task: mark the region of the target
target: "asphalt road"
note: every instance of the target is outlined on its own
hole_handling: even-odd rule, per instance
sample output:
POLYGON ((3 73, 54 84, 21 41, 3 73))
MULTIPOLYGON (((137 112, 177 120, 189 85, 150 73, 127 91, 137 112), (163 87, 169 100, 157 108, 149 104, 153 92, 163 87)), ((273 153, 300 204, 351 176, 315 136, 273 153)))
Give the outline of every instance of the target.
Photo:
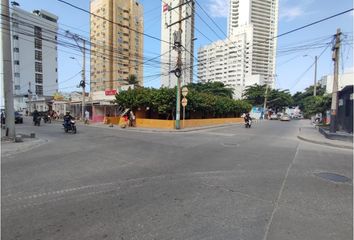
POLYGON ((2 158, 2 220, 1 225, 2 239, 44 240, 49 239, 67 240, 132 239, 232 239, 263 240, 267 239, 286 240, 326 239, 347 240, 353 238, 353 216, 352 151, 302 142, 296 138, 299 126, 308 125, 307 121, 280 122, 276 121, 264 121, 247 130, 241 125, 183 133, 162 133, 134 132, 108 128, 99 128, 87 126, 78 126, 78 135, 65 134, 59 123, 34 127, 27 122, 17 126, 17 132, 35 132, 40 137, 49 141, 45 144, 28 151, 2 158), (321 172, 337 173, 350 178, 350 182, 340 183, 323 179, 316 175, 321 172))

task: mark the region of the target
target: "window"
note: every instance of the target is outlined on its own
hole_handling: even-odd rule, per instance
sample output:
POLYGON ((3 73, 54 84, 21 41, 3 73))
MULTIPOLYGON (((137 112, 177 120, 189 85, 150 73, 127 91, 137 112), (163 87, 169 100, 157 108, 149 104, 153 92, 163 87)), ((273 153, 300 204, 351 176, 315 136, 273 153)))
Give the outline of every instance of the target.
POLYGON ((42 36, 42 29, 40 27, 36 26, 35 25, 34 30, 35 37, 41 38, 42 36))
POLYGON ((43 86, 37 85, 36 86, 36 94, 42 96, 43 94, 43 86))
POLYGON ((13 39, 16 40, 20 39, 19 38, 19 36, 17 35, 13 35, 13 39))
POLYGON ((39 84, 42 84, 43 82, 43 75, 38 73, 36 73, 35 76, 35 82, 39 84))
POLYGON ((36 38, 35 41, 35 48, 38 49, 42 49, 42 40, 36 38))
POLYGON ((20 85, 15 85, 15 90, 20 90, 20 85))
POLYGON ((16 47, 13 49, 15 53, 19 53, 19 48, 16 47))
POLYGON ((14 60, 14 64, 17 65, 19 65, 19 63, 20 65, 19 60, 14 60))
POLYGON ((20 73, 19 72, 15 72, 14 75, 14 77, 20 77, 20 73))
POLYGON ((43 61, 42 60, 42 52, 38 50, 35 50, 35 60, 43 61))
POLYGON ((42 67, 42 63, 40 62, 35 62, 35 71, 38 72, 42 72, 43 71, 42 67))

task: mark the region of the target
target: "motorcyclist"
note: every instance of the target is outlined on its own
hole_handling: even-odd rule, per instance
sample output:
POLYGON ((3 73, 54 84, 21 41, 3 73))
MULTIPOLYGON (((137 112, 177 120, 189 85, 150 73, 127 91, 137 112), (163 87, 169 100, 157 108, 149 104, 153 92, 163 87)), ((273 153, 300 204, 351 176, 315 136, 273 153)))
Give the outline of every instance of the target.
POLYGON ((63 118, 64 122, 64 126, 67 127, 69 123, 70 125, 70 121, 74 119, 75 118, 71 116, 69 111, 67 111, 63 118))
POLYGON ((249 120, 251 120, 250 114, 248 113, 247 112, 244 116, 244 120, 246 124, 249 120))
POLYGON ((33 118, 33 122, 37 122, 35 121, 37 120, 39 116, 39 112, 35 109, 33 113, 32 114, 33 118))

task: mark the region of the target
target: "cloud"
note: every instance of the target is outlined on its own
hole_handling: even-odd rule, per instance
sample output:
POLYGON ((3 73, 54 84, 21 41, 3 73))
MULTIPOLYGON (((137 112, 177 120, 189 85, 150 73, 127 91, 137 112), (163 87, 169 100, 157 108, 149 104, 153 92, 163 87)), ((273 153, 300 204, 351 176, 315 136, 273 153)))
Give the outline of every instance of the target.
POLYGON ((285 7, 280 7, 279 19, 284 19, 286 21, 291 21, 300 16, 304 15, 304 10, 299 6, 295 6, 291 7, 283 6, 285 7))
POLYGON ((228 17, 229 11, 229 0, 210 0, 208 4, 207 3, 208 8, 208 12, 210 16, 215 17, 220 17, 224 18, 228 17))

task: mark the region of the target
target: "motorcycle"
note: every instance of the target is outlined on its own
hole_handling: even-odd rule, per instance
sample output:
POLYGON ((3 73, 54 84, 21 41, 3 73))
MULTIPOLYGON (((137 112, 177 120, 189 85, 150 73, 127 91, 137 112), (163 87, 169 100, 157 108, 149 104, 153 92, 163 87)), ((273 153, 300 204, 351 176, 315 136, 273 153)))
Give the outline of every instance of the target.
POLYGON ((251 128, 252 122, 252 121, 250 118, 249 120, 245 120, 245 128, 251 128))
POLYGON ((43 117, 44 123, 51 123, 51 116, 50 115, 46 115, 43 117))
POLYGON ((40 126, 41 118, 42 117, 36 117, 33 122, 34 122, 34 126, 40 126))
POLYGON ((77 133, 77 129, 75 124, 76 124, 75 120, 71 120, 63 124, 64 128, 64 130, 67 134, 70 130, 73 134, 75 134, 77 133))

